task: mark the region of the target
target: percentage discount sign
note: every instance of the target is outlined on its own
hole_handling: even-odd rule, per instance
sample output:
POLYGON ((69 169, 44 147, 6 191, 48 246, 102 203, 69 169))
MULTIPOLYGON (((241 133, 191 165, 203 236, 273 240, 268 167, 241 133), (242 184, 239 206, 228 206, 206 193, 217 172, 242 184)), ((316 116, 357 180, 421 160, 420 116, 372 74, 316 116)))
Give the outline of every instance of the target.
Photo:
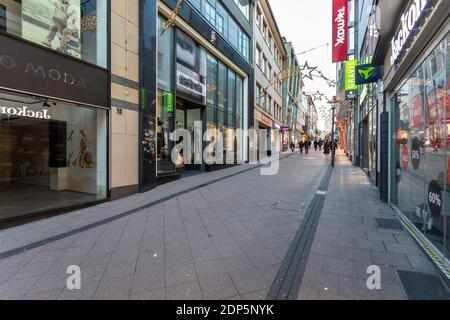
POLYGON ((430 182, 430 183, 428 191, 428 202, 431 213, 431 215, 435 218, 436 218, 440 217, 442 210, 442 203, 443 205, 442 196, 442 191, 440 186, 438 182, 434 180, 430 182))

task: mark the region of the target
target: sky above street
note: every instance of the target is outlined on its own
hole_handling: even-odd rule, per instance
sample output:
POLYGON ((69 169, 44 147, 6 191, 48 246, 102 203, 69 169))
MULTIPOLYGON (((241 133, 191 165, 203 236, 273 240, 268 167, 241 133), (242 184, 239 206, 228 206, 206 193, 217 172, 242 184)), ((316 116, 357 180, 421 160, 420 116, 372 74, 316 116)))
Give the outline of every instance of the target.
MULTIPOLYGON (((289 41, 293 42, 296 52, 300 53, 316 47, 328 44, 316 50, 297 56, 302 66, 307 60, 309 67, 317 67, 328 78, 335 80, 336 76, 336 67, 331 61, 332 48, 331 45, 331 32, 332 0, 270 0, 281 34, 289 41)), ((305 91, 312 93, 320 92, 326 94, 329 99, 336 95, 336 91, 334 87, 329 87, 325 81, 315 77, 313 82, 308 79, 304 79, 306 86, 305 91)), ((315 101, 316 106, 323 105, 327 110, 331 110, 329 105, 324 101, 315 101)), ((319 117, 319 128, 324 130, 324 126, 318 107, 319 117)))

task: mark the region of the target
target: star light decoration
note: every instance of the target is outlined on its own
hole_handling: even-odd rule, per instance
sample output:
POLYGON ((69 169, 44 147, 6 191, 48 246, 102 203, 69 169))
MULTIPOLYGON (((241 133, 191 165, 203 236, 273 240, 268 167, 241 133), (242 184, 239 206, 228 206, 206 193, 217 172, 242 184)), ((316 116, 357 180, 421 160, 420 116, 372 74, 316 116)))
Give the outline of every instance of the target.
POLYGON ((316 93, 311 95, 314 101, 322 101, 322 98, 324 95, 318 91, 316 93))
POLYGON ((302 79, 307 78, 308 78, 311 80, 313 80, 313 74, 311 74, 315 71, 317 71, 317 67, 309 67, 308 62, 306 61, 304 66, 300 68, 300 70, 302 75, 301 76, 302 79))
POLYGON ((302 76, 301 75, 302 80, 306 78, 313 80, 316 78, 322 79, 326 81, 328 86, 332 87, 336 87, 336 81, 333 80, 327 77, 319 70, 318 71, 318 67, 310 67, 308 63, 308 61, 306 61, 304 66, 300 68, 300 69, 302 76))

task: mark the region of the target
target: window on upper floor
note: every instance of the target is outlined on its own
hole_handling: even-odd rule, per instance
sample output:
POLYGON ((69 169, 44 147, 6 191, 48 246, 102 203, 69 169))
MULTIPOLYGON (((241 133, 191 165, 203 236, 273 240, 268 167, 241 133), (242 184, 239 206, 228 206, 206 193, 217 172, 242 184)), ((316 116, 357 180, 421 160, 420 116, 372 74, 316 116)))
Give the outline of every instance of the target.
POLYGON ((192 6, 194 8, 200 13, 223 38, 247 60, 250 61, 250 38, 241 27, 240 28, 235 20, 218 0, 188 0, 192 6))
POLYGON ((248 21, 250 18, 250 0, 234 0, 234 1, 240 10, 247 19, 248 21))
POLYGON ((96 65, 107 68, 107 29, 108 9, 107 5, 108 1, 102 0, 67 1, 35 0, 21 1, 17 0, 0 0, 0 30, 47 48, 96 65), (62 16, 65 24, 59 23, 62 16))

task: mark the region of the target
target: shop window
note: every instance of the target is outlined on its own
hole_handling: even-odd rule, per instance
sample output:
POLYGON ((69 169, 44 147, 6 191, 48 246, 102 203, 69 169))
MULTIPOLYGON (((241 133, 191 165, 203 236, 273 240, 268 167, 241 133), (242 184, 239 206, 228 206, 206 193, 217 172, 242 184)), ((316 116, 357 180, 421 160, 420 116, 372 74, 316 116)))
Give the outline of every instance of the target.
MULTIPOLYGON (((173 62, 172 60, 174 48, 173 29, 171 28, 162 36, 158 36, 158 87, 163 90, 169 92, 173 91, 171 83, 174 81, 172 80, 173 74, 173 62)), ((158 34, 160 34, 162 29, 166 22, 166 20, 160 16, 158 20, 158 34)))
POLYGON ((6 20, 3 26, 0 17, 0 29, 35 43, 68 55, 106 68, 107 62, 107 1, 101 0, 61 0, 57 1, 49 0, 25 0, 21 1, 5 0, 3 4, 6 20))
POLYGON ((410 75, 405 84, 396 92, 394 123, 395 138, 393 142, 394 150, 394 163, 395 173, 392 178, 392 201, 441 253, 448 252, 450 243, 448 239, 450 204, 449 162, 450 148, 448 129, 450 107, 448 100, 448 79, 449 75, 448 46, 446 39, 436 47, 410 75))
POLYGON ((225 110, 225 109, 227 105, 227 68, 224 64, 220 63, 219 62, 219 66, 218 71, 219 71, 218 78, 218 108, 221 110, 225 110))
POLYGON ((0 220, 19 217, 25 215, 95 202, 107 198, 107 110, 74 105, 53 100, 13 94, 5 91, 0 91, 0 220))
POLYGON ((6 31, 6 7, 4 5, 0 5, 0 31, 6 31))
POLYGON ((217 88, 218 84, 217 73, 218 64, 217 59, 210 55, 207 55, 207 105, 212 107, 216 107, 217 99, 217 88))
POLYGON ((236 75, 233 71, 229 70, 228 71, 228 113, 233 114, 235 114, 236 102, 236 75))

